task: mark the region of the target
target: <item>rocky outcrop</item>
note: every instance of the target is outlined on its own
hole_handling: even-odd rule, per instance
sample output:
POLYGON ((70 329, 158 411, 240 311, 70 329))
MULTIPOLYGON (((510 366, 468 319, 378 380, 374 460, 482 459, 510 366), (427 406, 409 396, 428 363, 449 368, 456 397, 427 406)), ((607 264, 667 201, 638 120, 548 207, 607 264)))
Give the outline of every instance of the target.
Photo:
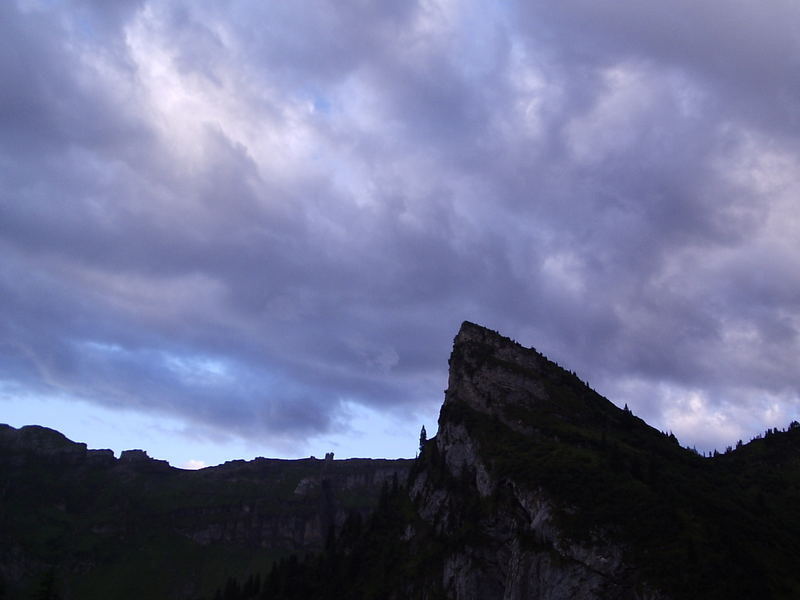
POLYGON ((578 378, 536 351, 477 325, 465 322, 455 339, 437 437, 426 441, 411 471, 408 488, 383 496, 373 519, 359 536, 346 526, 341 537, 323 556, 283 567, 267 584, 266 597, 282 597, 301 586, 305 598, 386 598, 390 600, 636 600, 761 598, 794 600, 800 596, 800 576, 797 568, 800 494, 800 427, 794 425, 712 458, 680 446, 674 436, 652 428, 626 408, 619 409, 578 378))
POLYGON ((63 464, 74 464, 81 461, 87 454, 87 444, 72 442, 59 432, 45 427, 32 425, 16 429, 5 424, 0 424, 0 450, 5 450, 9 457, 12 453, 18 462, 29 456, 45 457, 51 461, 63 464))
MULTIPOLYGON (((520 416, 544 411, 551 417, 566 407, 555 406, 549 390, 553 377, 585 398, 586 403, 599 402, 598 397, 576 378, 563 372, 541 355, 478 325, 465 322, 454 341, 448 386, 440 418, 438 435, 425 446, 426 466, 416 471, 408 488, 421 517, 443 539, 458 540, 442 558, 441 585, 447 598, 458 600, 521 600, 525 599, 572 600, 658 599, 666 597, 639 579, 638 571, 625 563, 621 544, 609 541, 600 529, 577 541, 563 532, 554 515, 571 510, 535 482, 524 485, 502 473, 487 455, 484 441, 486 424, 492 423, 494 432, 505 429, 528 437, 545 436, 534 420, 520 416)), ((571 421, 590 418, 597 409, 580 401, 569 407, 571 421)), ((616 418, 618 409, 612 406, 607 418, 616 418)))
MULTIPOLYGON (((28 425, 17 429, 6 424, 0 424, 0 456, 19 465, 28 462, 46 461, 51 464, 70 465, 78 465, 85 464, 111 466, 117 462, 111 449, 88 449, 85 443, 73 442, 56 430, 36 425, 28 425)), ((151 459, 144 450, 127 450, 122 452, 119 460, 121 464, 156 465, 169 465, 166 461, 151 459)))

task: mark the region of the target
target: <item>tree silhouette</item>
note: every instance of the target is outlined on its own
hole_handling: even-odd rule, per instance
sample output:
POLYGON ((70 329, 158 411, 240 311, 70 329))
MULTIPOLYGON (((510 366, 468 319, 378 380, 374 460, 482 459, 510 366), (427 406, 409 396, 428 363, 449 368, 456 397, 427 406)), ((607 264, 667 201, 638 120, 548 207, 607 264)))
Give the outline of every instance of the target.
POLYGON ((419 453, 422 454, 425 444, 427 440, 427 434, 424 424, 421 429, 419 441, 419 453))
POLYGON ((61 597, 57 590, 55 574, 53 568, 44 573, 40 581, 39 586, 36 592, 33 596, 34 600, 60 600, 61 597))

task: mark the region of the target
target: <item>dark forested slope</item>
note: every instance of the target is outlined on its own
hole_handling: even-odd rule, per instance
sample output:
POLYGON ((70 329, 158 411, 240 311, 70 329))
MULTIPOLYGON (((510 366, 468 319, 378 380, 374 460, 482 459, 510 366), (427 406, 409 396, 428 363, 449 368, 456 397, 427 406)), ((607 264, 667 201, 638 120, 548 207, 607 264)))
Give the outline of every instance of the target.
POLYGON ((409 478, 408 488, 385 492, 379 511, 366 523, 350 527, 318 557, 303 561, 284 561, 254 588, 239 590, 230 582, 225 598, 386 598, 513 599, 800 598, 800 429, 795 422, 787 431, 774 431, 728 453, 704 458, 593 391, 582 380, 537 353, 482 327, 465 322, 456 338, 450 362, 449 385, 440 415, 438 437, 428 441, 409 478))
POLYGON ((194 598, 209 594, 231 574, 238 576, 284 556, 321 551, 330 529, 341 527, 349 513, 365 516, 375 508, 383 481, 405 480, 411 460, 327 459, 233 461, 194 472, 170 467, 166 462, 150 459, 143 451, 127 451, 117 460, 110 450, 91 450, 48 428, 33 426, 17 429, 0 424, 0 584, 9 598, 31 598, 52 581, 60 596, 66 599, 194 598))

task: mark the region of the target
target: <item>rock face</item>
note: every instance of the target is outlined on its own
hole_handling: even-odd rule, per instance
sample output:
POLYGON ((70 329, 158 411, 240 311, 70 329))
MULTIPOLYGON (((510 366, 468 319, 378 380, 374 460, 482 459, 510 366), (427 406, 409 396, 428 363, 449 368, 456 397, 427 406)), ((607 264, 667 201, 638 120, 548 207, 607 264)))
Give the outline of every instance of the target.
POLYGON ((301 565, 293 564, 270 577, 264 597, 290 597, 293 589, 320 600, 378 598, 396 600, 658 600, 754 598, 800 599, 800 512, 800 424, 792 423, 786 431, 772 430, 740 448, 707 458, 680 446, 674 436, 657 431, 626 409, 619 409, 578 378, 540 354, 480 326, 464 322, 454 342, 448 384, 436 437, 426 442, 411 471, 407 488, 383 498, 366 528, 358 534, 345 528, 335 547, 301 565))
MULTIPOLYGON (((665 597, 635 579, 636 572, 625 564, 621 547, 602 538, 599 532, 580 543, 567 538, 554 520, 556 500, 540 486, 523 486, 512 478, 503 476, 485 455, 480 430, 488 424, 529 436, 543 435, 531 420, 521 418, 525 410, 553 410, 548 378, 561 376, 543 356, 491 331, 465 322, 456 338, 450 364, 449 383, 441 413, 439 433, 424 451, 437 457, 426 469, 416 471, 409 488, 421 516, 442 538, 457 538, 466 524, 474 527, 473 536, 443 557, 441 581, 445 596, 454 600, 590 599, 603 600, 665 597), (434 477, 431 473, 436 462, 443 472, 434 477)), ((571 407, 570 420, 589 418, 596 409, 580 405, 571 407)), ((602 400, 576 380, 568 382, 589 402, 602 400)), ((613 417, 617 408, 604 406, 613 417)))

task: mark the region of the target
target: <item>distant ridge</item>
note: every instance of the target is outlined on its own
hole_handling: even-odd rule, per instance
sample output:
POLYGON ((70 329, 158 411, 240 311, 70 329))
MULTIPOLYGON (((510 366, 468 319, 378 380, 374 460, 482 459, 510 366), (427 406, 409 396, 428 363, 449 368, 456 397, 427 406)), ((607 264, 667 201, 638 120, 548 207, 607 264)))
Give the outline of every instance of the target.
POLYGON ((395 480, 405 481, 412 460, 321 460, 312 458, 297 460, 260 459, 234 461, 196 471, 173 468, 166 461, 150 458, 144 450, 125 450, 118 459, 111 450, 92 450, 52 429, 39 426, 12 427, 0 423, 0 596, 3 600, 30 599, 51 579, 61 600, 194 599, 210 596, 226 573, 240 574, 285 555, 321 551, 330 532, 339 530, 349 515, 367 516, 376 508, 381 489, 395 480))

